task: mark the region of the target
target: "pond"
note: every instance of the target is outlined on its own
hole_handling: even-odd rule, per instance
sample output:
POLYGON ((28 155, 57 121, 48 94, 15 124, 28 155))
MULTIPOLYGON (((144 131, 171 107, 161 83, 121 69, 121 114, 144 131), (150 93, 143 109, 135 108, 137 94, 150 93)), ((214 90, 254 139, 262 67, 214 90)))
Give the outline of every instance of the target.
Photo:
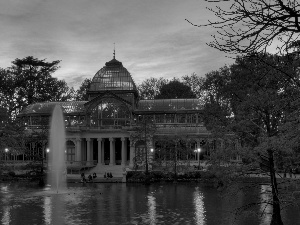
MULTIPOLYGON (((267 186, 262 185, 256 190, 251 191, 251 194, 237 193, 230 197, 221 196, 220 192, 213 188, 206 187, 198 183, 176 184, 152 184, 148 186, 137 184, 107 183, 89 184, 68 184, 67 190, 55 193, 48 188, 38 188, 27 185, 23 183, 2 183, 0 186, 0 216, 1 224, 10 225, 30 224, 31 225, 52 224, 56 225, 65 224, 85 225, 90 224, 177 224, 233 225, 269 224, 271 216, 270 214, 264 214, 261 212, 271 212, 271 208, 264 205, 258 205, 254 208, 236 216, 234 214, 236 207, 244 205, 252 201, 257 197, 267 200, 270 196, 258 194, 265 190, 267 186)), ((300 217, 299 208, 291 207, 282 212, 283 220, 285 225, 300 224, 300 217)))

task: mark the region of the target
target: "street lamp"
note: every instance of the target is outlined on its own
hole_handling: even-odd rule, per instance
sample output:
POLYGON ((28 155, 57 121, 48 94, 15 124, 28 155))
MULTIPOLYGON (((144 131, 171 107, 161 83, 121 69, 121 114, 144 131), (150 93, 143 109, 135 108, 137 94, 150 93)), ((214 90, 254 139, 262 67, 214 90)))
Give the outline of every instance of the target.
MULTIPOLYGON (((152 171, 152 164, 151 164, 153 161, 154 156, 153 155, 154 149, 152 148, 150 148, 150 154, 149 158, 150 164, 150 168, 152 171)), ((148 168, 149 170, 149 165, 148 168)))
POLYGON ((145 169, 145 173, 148 177, 149 170, 148 172, 148 158, 147 141, 146 134, 147 130, 146 132, 146 127, 147 123, 146 122, 146 118, 144 118, 144 127, 145 125, 144 130, 144 135, 145 151, 145 157, 146 155, 145 164, 146 162, 145 169))
POLYGON ((10 150, 7 148, 5 148, 5 154, 6 152, 5 157, 7 162, 7 157, 8 159, 7 155, 7 152, 10 150))
POLYGON ((50 150, 49 148, 46 149, 47 155, 46 154, 47 160, 47 169, 48 171, 48 167, 49 157, 48 152, 49 154, 50 150))
POLYGON ((201 148, 199 148, 197 149, 198 155, 198 168, 200 171, 200 156, 201 148))

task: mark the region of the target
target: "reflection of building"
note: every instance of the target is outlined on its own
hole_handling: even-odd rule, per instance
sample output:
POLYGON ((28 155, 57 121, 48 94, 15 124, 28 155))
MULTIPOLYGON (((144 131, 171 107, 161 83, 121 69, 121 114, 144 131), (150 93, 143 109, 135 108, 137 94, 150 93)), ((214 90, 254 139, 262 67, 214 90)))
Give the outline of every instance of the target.
MULTIPOLYGON (((145 147, 144 139, 140 140, 134 138, 135 127, 146 117, 156 125, 156 129, 154 134, 147 138, 147 148, 150 154, 150 149, 155 149, 151 158, 155 160, 159 158, 166 160, 170 160, 170 154, 164 154, 166 146, 161 142, 167 137, 176 136, 176 141, 178 138, 178 146, 173 145, 173 150, 179 146, 186 150, 178 153, 178 160, 197 160, 194 150, 199 148, 201 140, 205 140, 206 145, 202 147, 207 151, 200 154, 206 154, 210 151, 223 145, 223 141, 215 141, 207 139, 210 134, 203 125, 201 112, 202 106, 200 100, 196 99, 170 99, 148 100, 139 100, 139 95, 135 84, 129 72, 123 66, 121 62, 117 61, 114 57, 111 61, 107 62, 104 67, 97 72, 93 78, 88 94, 90 101, 52 102, 38 103, 30 105, 18 115, 27 125, 29 129, 38 129, 43 121, 48 119, 55 105, 59 104, 62 108, 65 116, 67 144, 66 159, 70 163, 75 167, 86 166, 96 166, 100 170, 105 170, 105 166, 112 165, 122 168, 127 167, 133 167, 135 160, 143 161, 144 157, 145 147)), ((169 150, 172 151, 172 147, 168 146, 169 150)))

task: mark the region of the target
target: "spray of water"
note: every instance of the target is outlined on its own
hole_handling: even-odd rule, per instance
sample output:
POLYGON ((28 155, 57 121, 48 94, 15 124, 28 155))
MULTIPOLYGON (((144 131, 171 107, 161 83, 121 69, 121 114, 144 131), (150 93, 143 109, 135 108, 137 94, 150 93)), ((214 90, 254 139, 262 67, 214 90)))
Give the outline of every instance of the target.
POLYGON ((57 193, 66 187, 66 172, 65 153, 66 149, 65 128, 65 124, 61 107, 58 105, 56 105, 53 111, 52 115, 50 131, 50 140, 49 165, 48 163, 50 173, 49 174, 48 182, 51 186, 52 191, 56 190, 57 193))

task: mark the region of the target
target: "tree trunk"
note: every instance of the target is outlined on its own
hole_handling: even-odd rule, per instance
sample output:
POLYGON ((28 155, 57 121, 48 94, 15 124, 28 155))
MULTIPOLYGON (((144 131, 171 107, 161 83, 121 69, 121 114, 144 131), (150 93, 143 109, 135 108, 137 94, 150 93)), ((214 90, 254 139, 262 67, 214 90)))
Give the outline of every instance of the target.
POLYGON ((280 202, 278 196, 278 191, 276 178, 275 173, 274 164, 273 151, 270 149, 268 149, 269 162, 270 168, 271 187, 272 188, 273 208, 272 217, 270 225, 283 225, 282 218, 281 220, 281 215, 280 202))

